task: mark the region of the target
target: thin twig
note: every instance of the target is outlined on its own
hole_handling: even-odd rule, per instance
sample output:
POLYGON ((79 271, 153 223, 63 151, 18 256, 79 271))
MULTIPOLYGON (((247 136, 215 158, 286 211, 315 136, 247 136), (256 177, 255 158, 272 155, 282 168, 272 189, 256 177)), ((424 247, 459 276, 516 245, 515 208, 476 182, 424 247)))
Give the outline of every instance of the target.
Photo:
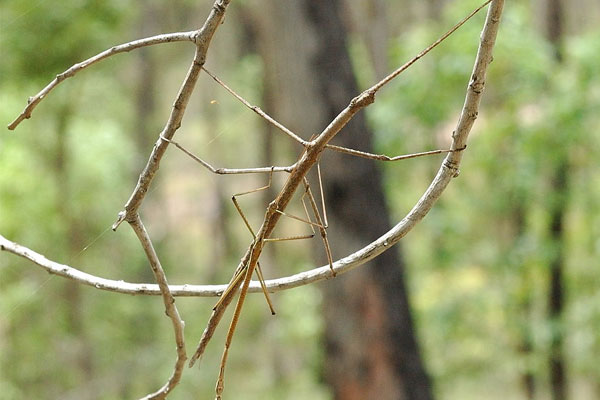
POLYGON ((177 351, 177 358, 174 370, 172 375, 162 388, 155 392, 145 397, 145 399, 164 399, 168 394, 180 381, 184 365, 187 358, 185 347, 184 330, 184 324, 175 305, 175 300, 169 289, 167 278, 156 253, 149 236, 139 216, 137 214, 136 217, 130 224, 142 246, 150 263, 151 268, 160 290, 165 307, 166 315, 171 319, 174 331, 177 351))
POLYGON ((259 107, 252 105, 215 75, 203 67, 202 69, 214 80, 231 94, 248 108, 255 112, 269 123, 302 145, 306 146, 308 142, 307 142, 270 116, 259 107))
POLYGON ((43 89, 37 94, 29 99, 26 107, 16 119, 8 125, 8 129, 13 130, 25 119, 29 119, 36 106, 59 84, 66 79, 73 76, 82 70, 104 59, 117 54, 152 45, 181 41, 189 41, 194 42, 197 31, 190 31, 188 32, 181 32, 164 34, 133 41, 112 47, 86 60, 72 66, 65 71, 59 74, 43 89))
MULTIPOLYGON (((403 66, 379 83, 355 98, 314 141, 309 142, 279 195, 269 206, 263 224, 239 265, 237 271, 247 266, 241 296, 248 292, 261 290, 258 282, 250 284, 250 278, 258 260, 264 242, 270 235, 279 218, 278 210, 284 210, 295 190, 300 184, 327 144, 358 110, 373 102, 375 91, 408 67, 403 66)), ((234 284, 217 286, 172 286, 175 290, 169 293, 169 286, 163 281, 164 286, 156 290, 157 285, 136 285, 102 279, 49 260, 43 256, 6 239, 0 236, 0 249, 27 258, 51 272, 103 289, 135 294, 162 294, 164 299, 177 295, 219 295, 227 286, 230 290, 211 316, 192 362, 202 355, 206 345, 212 336, 226 308, 232 301, 242 279, 234 284)), ((340 273, 355 267, 375 257, 396 243, 426 215, 453 177, 457 176, 462 155, 461 151, 454 151, 447 155, 432 183, 406 217, 383 236, 357 252, 332 264, 334 270, 340 273)), ((485 81, 485 73, 490 62, 504 2, 503 0, 493 0, 486 19, 474 67, 462 112, 453 136, 451 149, 458 150, 465 148, 468 135, 476 118, 485 81)), ((209 41, 220 21, 228 1, 217 1, 209 18, 197 38, 199 44, 194 62, 181 90, 168 123, 161 135, 170 140, 180 121, 189 97, 187 93, 195 82, 196 66, 203 63, 209 41)), ((167 146, 168 142, 159 139, 152 154, 159 160, 152 164, 153 156, 142 174, 135 190, 118 223, 127 218, 137 234, 143 227, 136 212, 157 168, 162 153, 157 150, 161 145, 167 146)), ((265 282, 271 292, 310 283, 324 278, 331 273, 328 265, 290 277, 265 282)), ((147 253, 152 246, 145 232, 140 239, 147 253)), ((150 263, 159 261, 155 253, 149 256, 150 263)), ((239 302, 237 313, 238 317, 243 303, 239 302)), ((233 335, 233 329, 229 330, 228 337, 233 335)), ((180 346, 178 341, 178 364, 180 346)), ((181 334, 183 334, 183 323, 181 323, 181 334)), ((177 374, 177 366, 172 378, 177 374)))

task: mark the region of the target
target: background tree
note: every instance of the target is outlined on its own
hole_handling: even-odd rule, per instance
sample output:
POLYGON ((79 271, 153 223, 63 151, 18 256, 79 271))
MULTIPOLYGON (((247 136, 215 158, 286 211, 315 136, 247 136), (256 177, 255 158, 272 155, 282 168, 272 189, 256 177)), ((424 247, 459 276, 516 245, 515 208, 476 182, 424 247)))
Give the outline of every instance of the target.
MULTIPOLYGON (((331 384, 336 399, 378 398, 403 398, 422 399, 431 398, 429 382, 419 355, 403 277, 403 266, 397 252, 389 252, 376 259, 371 266, 348 277, 341 277, 324 285, 325 347, 325 380, 331 384)), ((266 68, 266 87, 271 89, 268 104, 276 117, 288 123, 298 132, 317 132, 331 120, 358 91, 346 45, 340 3, 305 1, 293 5, 272 2, 267 8, 270 13, 251 11, 260 9, 253 3, 248 9, 256 22, 259 44, 266 68), (284 32, 277 41, 272 40, 278 32, 284 32), (296 60, 290 67, 289 58, 296 60), (306 113, 312 116, 308 119, 302 116, 306 113), (305 38, 298 44, 297 37, 305 38)), ((373 161, 332 154, 323 159, 325 194, 328 204, 332 247, 337 254, 349 254, 386 232, 390 227, 379 171, 373 161)), ((372 151, 371 135, 361 113, 345 129, 336 142, 342 146, 372 151)), ((325 257, 319 257, 321 262, 326 262, 325 257)), ((317 254, 323 253, 319 246, 317 254)))

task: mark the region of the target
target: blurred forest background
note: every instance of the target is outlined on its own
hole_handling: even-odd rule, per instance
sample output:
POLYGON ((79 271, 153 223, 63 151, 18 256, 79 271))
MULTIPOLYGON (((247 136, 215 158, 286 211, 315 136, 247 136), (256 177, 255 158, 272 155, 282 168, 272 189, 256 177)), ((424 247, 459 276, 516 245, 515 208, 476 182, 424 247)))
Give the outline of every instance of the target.
MULTIPOLYGON (((430 213, 385 259, 387 269, 373 263, 327 282, 274 294, 277 317, 271 317, 261 296, 252 296, 247 303, 230 353, 225 398, 262 399, 600 399, 600 168, 594 155, 600 154, 600 2, 584 0, 507 0, 482 106, 458 177, 430 213)), ((152 282, 153 277, 133 232, 124 226, 114 233, 109 229, 130 194, 167 116, 194 52, 190 43, 173 43, 114 56, 59 86, 15 132, 0 132, 0 234, 61 262, 98 276, 132 282, 152 282)), ((207 67, 246 98, 307 139, 356 94, 423 49, 477 5, 478 1, 341 0, 337 1, 234 0, 208 54, 207 67)), ((0 399, 48 398, 73 399, 137 398, 159 388, 170 374, 175 356, 172 330, 160 297, 129 296, 100 291, 48 274, 27 261, 0 253, 0 399)), ((197 29, 206 17, 213 1, 68 1, 64 2, 4 0, 0 5, 0 121, 5 127, 24 108, 26 100, 69 66, 116 44, 160 33, 197 29)), ((226 282, 251 238, 229 200, 231 195, 264 185, 266 176, 216 177, 171 146, 141 211, 171 284, 226 282)), ((446 147, 462 106, 484 16, 484 12, 386 88, 350 130, 369 130, 359 137, 341 132, 338 142, 393 155, 446 147)), ((325 155, 323 172, 335 260, 374 240, 412 207, 439 167, 440 156, 384 164, 370 161, 354 166, 352 159, 325 155), (361 207, 366 216, 349 215, 361 207), (348 178, 359 170, 363 179, 348 178)), ((203 74, 175 140, 217 167, 242 167, 291 164, 300 150, 203 74)), ((317 242, 272 244, 262 261, 268 279, 324 265, 322 245, 317 242)), ((227 323, 219 329, 198 370, 187 370, 172 399, 211 398, 227 323)), ((188 353, 195 348, 215 299, 180 298, 176 301, 185 323, 188 353)), ((252 223, 257 226, 273 193, 246 195, 240 200, 252 223)), ((282 232, 304 233, 308 227, 290 220, 282 222, 282 232)), ((284 176, 277 176, 272 190, 277 190, 284 176)))

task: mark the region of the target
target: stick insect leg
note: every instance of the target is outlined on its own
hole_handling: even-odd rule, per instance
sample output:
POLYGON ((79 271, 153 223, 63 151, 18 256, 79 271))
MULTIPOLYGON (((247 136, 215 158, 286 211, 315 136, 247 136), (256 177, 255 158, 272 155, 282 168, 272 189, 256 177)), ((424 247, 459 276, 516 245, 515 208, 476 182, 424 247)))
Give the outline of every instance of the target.
MULTIPOLYGON (((326 221, 324 224, 321 217, 315 200, 309 185, 308 180, 304 177, 304 183, 306 192, 317 223, 316 225, 319 229, 323 242, 326 254, 331 272, 334 278, 337 274, 333 268, 333 264, 332 255, 326 232, 327 225, 326 221)), ((322 188, 320 169, 318 167, 318 173, 320 188, 322 188)), ((321 196, 323 207, 324 205, 324 197, 321 191, 321 196)), ((324 207, 324 215, 327 215, 324 207)))
MULTIPOLYGON (((324 217, 322 219, 307 179, 305 177, 304 180, 305 192, 301 198, 307 217, 307 219, 302 218, 279 210, 275 210, 279 213, 285 216, 305 223, 310 225, 314 232, 314 227, 318 228, 322 238, 328 262, 333 277, 335 277, 336 273, 333 267, 333 262, 332 255, 326 231, 328 226, 325 207, 324 206, 324 198, 322 194, 321 201, 324 212, 324 217), (304 200, 305 196, 309 198, 311 208, 316 219, 316 222, 313 222, 308 213, 304 200)), ((318 173, 320 186, 322 189, 320 168, 318 173)), ((315 236, 312 235, 308 237, 315 236)))
MULTIPOLYGON (((265 186, 245 192, 234 194, 232 197, 232 202, 243 220, 246 226, 255 239, 256 235, 237 201, 237 196, 241 196, 247 194, 249 194, 268 189, 271 186, 273 170, 271 170, 269 174, 269 181, 265 186)), ((276 314, 265 283, 260 264, 257 262, 256 272, 263 292, 271 313, 272 315, 276 314)), ((237 284, 244 275, 242 268, 232 281, 237 284)), ((215 306, 215 309, 220 304, 220 300, 215 306)), ((225 290, 224 294, 226 294, 228 289, 225 290)), ((229 287, 236 286, 230 284, 229 287)), ((220 297, 224 299, 224 296, 220 297)))
POLYGON ((245 268, 241 268, 234 276, 229 283, 227 287, 223 293, 221 295, 219 299, 213 308, 213 310, 216 310, 231 291, 235 287, 237 287, 237 285, 244 276, 245 268))
MULTIPOLYGON (((240 315, 243 304, 247 294, 250 279, 253 272, 253 260, 251 255, 248 261, 246 265, 245 273, 241 274, 245 281, 241 284, 240 293, 227 334, 221 361, 219 374, 215 390, 216 392, 216 396, 215 400, 221 400, 221 396, 224 389, 224 380, 225 368, 227 361, 229 349, 231 345, 232 340, 240 315)), ((252 248, 251 250, 251 254, 253 253, 252 248)))

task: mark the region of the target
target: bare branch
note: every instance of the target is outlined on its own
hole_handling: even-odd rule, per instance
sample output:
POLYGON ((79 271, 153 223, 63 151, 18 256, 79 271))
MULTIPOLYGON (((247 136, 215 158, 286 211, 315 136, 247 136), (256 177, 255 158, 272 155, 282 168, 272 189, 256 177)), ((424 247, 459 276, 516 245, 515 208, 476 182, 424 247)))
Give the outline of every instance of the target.
POLYGON ((47 86, 34 96, 29 98, 27 105, 18 117, 13 122, 8 125, 8 129, 13 130, 25 119, 29 119, 36 106, 59 84, 66 79, 71 77, 82 70, 100 61, 109 57, 120 53, 127 52, 140 48, 157 44, 181 41, 189 41, 194 42, 197 31, 190 31, 188 32, 180 32, 167 34, 163 34, 133 41, 127 43, 112 47, 86 60, 76 64, 65 71, 57 75, 47 86))
MULTIPOLYGON (((204 63, 210 42, 216 30, 221 23, 230 0, 216 0, 210 13, 203 26, 195 35, 196 50, 193 61, 176 98, 172 111, 160 137, 171 140, 180 125, 188 103, 204 63)), ((138 180, 136 187, 125 205, 124 210, 120 212, 117 219, 111 228, 115 231, 124 220, 133 220, 150 186, 168 145, 165 141, 159 138, 155 144, 148 161, 138 180)))
POLYGON ((151 241, 149 236, 139 216, 137 214, 135 220, 129 222, 131 226, 140 241, 150 263, 151 268, 160 290, 165 307, 166 315, 171 319, 174 331, 177 351, 177 358, 173 373, 165 385, 156 392, 145 397, 145 399, 164 399, 168 394, 180 381, 184 365, 187 358, 185 347, 184 332, 184 324, 175 305, 175 300, 169 289, 167 279, 151 241))
POLYGON ((209 71, 205 67, 201 68, 214 80, 231 94, 248 108, 255 112, 269 123, 296 141, 304 146, 306 146, 308 142, 307 142, 280 123, 263 111, 260 107, 252 105, 236 92, 228 86, 221 80, 216 76, 209 71))
MULTIPOLYGON (((67 265, 58 263, 26 247, 0 236, 0 249, 25 258, 49 272, 98 289, 132 295, 162 295, 157 284, 135 283, 106 279, 89 274, 67 265)), ((367 262, 394 244, 409 231, 413 224, 409 222, 422 218, 430 208, 426 207, 438 198, 441 193, 439 189, 448 178, 446 173, 441 175, 439 171, 436 178, 409 214, 392 229, 375 241, 352 254, 333 263, 333 267, 337 274, 342 274, 367 262)), ((328 266, 323 266, 283 278, 264 281, 270 293, 297 287, 327 279, 331 273, 328 266)), ((482 71, 488 66, 484 63, 486 57, 491 57, 491 48, 494 42, 503 2, 498 1, 492 6, 491 17, 495 21, 487 21, 478 55, 478 61, 473 72, 479 72, 479 77, 483 77, 482 71)), ((219 297, 228 285, 170 285, 170 290, 173 296, 219 297)), ((454 143, 465 142, 467 125, 464 121, 477 114, 478 99, 468 94, 457 130, 454 135, 454 143)), ((441 172, 449 170, 455 175, 460 161, 448 156, 440 169, 441 172)), ((483 79, 472 80, 469 86, 469 93, 476 88, 481 92, 483 79)), ((261 292, 259 282, 253 281, 249 288, 249 292, 261 292)), ((270 171, 271 167, 265 167, 265 172, 270 171)))

